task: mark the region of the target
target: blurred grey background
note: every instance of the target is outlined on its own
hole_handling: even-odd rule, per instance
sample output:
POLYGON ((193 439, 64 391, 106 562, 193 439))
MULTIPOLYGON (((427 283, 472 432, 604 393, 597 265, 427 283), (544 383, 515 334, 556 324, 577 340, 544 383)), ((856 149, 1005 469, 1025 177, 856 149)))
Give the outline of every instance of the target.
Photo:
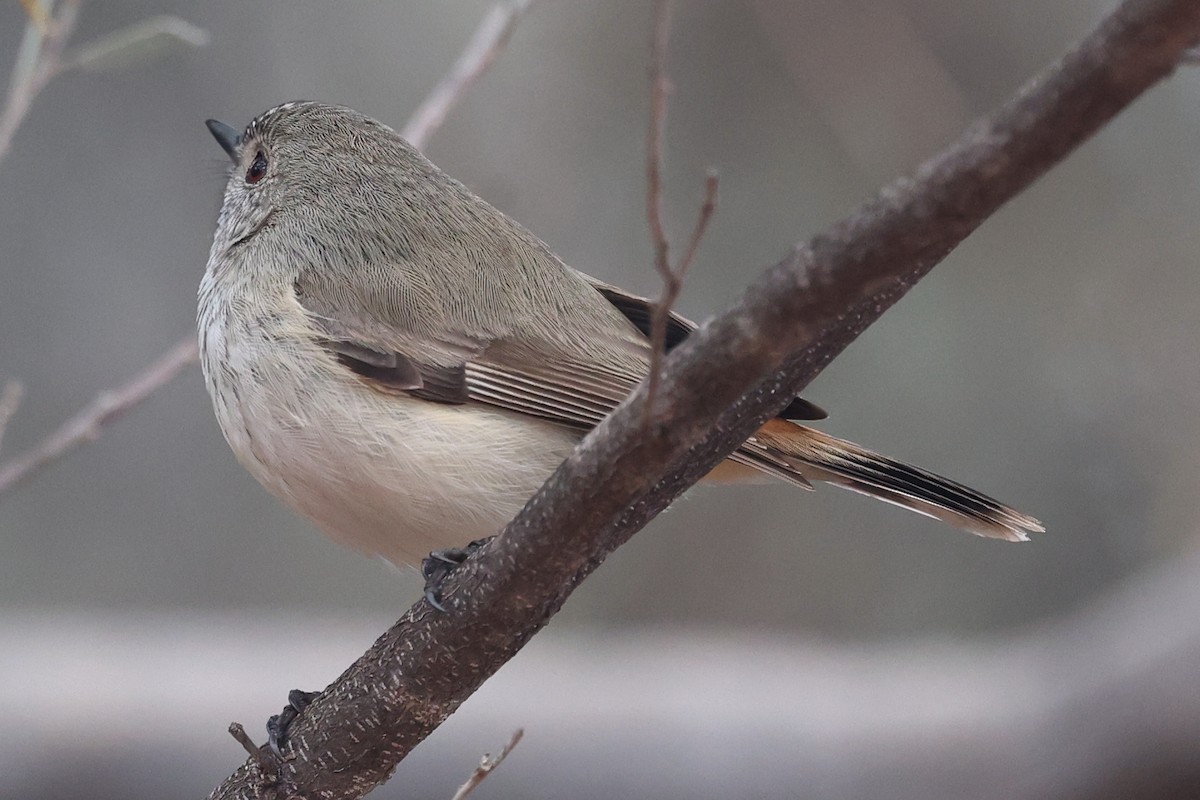
MULTIPOLYGON (((547 653, 635 648, 689 632, 735 660, 771 646, 911 649, 978 644, 1024 633, 1080 612, 1190 551, 1200 510, 1200 381, 1196 206, 1200 185, 1200 77, 1188 69, 1154 91, 977 232, 827 370, 805 395, 832 412, 823 429, 974 485, 1042 519, 1049 532, 1023 547, 979 539, 832 488, 805 494, 783 485, 697 488, 607 562, 542 636, 547 653)), ((84 43, 154 14, 176 14, 210 32, 208 47, 176 50, 117 69, 63 74, 38 97, 0 170, 0 379, 19 378, 28 391, 0 449, 0 459, 24 451, 103 389, 118 385, 194 328, 195 296, 220 202, 226 160, 201 123, 214 116, 239 127, 273 104, 300 97, 349 105, 399 128, 456 57, 490 3, 477 1, 320 4, 116 0, 85 3, 74 43, 84 43)), ((252 702, 230 704, 194 732, 214 766, 172 797, 205 793, 241 759, 222 727, 236 717, 254 729, 291 687, 324 685, 419 594, 419 579, 336 547, 266 494, 234 461, 216 425, 196 366, 101 436, 0 500, 0 639, 87 673, 93 650, 66 632, 137 631, 128 658, 169 646, 179 629, 210 631, 187 638, 187 662, 205 676, 206 644, 255 628, 243 656, 276 664, 252 702), (318 630, 352 629, 362 634, 308 673, 293 656, 322 646, 302 635, 306 619, 318 630)), ((679 310, 699 320, 728 304, 756 273, 946 143, 972 118, 994 107, 1086 31, 1113 3, 784 0, 679 2, 668 66, 674 85, 667 131, 667 214, 677 243, 693 224, 707 166, 721 173, 720 206, 692 268, 679 310)), ((534 231, 575 267, 647 295, 658 292, 643 210, 650 2, 542 0, 519 26, 508 49, 426 148, 432 160, 534 231)), ((457 739, 429 796, 448 796, 479 754, 525 722, 517 712, 488 737, 457 739)), ((18 776, 23 797, 73 796, 30 758, 12 755, 0 775, 18 776)), ((0 2, 0 75, 9 69, 26 21, 19 3, 0 2)), ((797 796, 763 770, 730 785, 708 784, 713 796, 797 796)), ((537 743, 532 735, 500 773, 521 773, 536 787, 537 743)), ((21 725, 0 715, 0 753, 28 735, 41 705, 21 725)), ((0 684, 39 670, 11 653, 0 657, 0 684)), ((123 773, 117 796, 136 796, 140 784, 99 756, 92 775, 123 773)), ((685 684, 697 659, 660 662, 685 684)), ((197 687, 206 704, 231 694, 220 682, 197 687)), ((589 751, 587 770, 605 773, 607 755, 589 751)), ((811 796, 872 796, 828 785, 811 796)), ((136 679, 143 689, 164 675, 152 670, 136 679)), ((173 700, 147 706, 171 717, 173 700)))

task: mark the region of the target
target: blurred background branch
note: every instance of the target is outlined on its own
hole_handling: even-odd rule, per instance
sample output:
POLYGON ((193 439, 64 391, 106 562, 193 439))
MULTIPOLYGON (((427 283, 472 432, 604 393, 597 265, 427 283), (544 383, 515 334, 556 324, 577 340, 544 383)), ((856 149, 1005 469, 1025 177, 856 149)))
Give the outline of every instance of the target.
POLYGON ((8 155, 14 135, 25 119, 35 99, 53 78, 72 69, 98 70, 122 67, 155 57, 178 44, 201 48, 208 43, 208 32, 178 17, 167 15, 154 16, 103 36, 64 56, 64 51, 74 31, 83 0, 61 0, 60 10, 54 14, 54 0, 21 0, 21 6, 29 17, 10 77, 5 105, 0 114, 0 162, 8 155))
POLYGON ((5 462, 0 463, 0 494, 12 489, 76 447, 99 437, 104 426, 120 418, 174 378, 183 368, 195 362, 197 355, 196 338, 192 336, 180 342, 128 382, 113 390, 99 394, 88 405, 27 451, 5 462))
POLYGON ((10 149, 13 137, 25 118, 34 100, 61 68, 61 53, 75 26, 81 0, 63 0, 61 9, 56 16, 52 14, 52 3, 43 4, 40 0, 26 0, 22 4, 29 17, 11 74, 4 108, 0 115, 0 161, 4 160, 10 149))
MULTIPOLYGON (((0 163, 9 152, 12 140, 35 99, 52 78, 71 68, 97 69, 126 64, 160 51, 171 42, 182 42, 195 48, 207 44, 207 34, 201 29, 176 17, 162 16, 146 20, 102 38, 64 59, 63 51, 75 27, 82 0, 64 0, 57 15, 52 15, 53 1, 22 0, 29 19, 13 70, 4 111, 0 112, 0 163)), ((194 336, 176 346, 123 386, 97 396, 90 404, 25 453, 0 464, 0 496, 82 443, 96 439, 105 425, 123 415, 168 382, 198 355, 194 336)), ((5 394, 4 414, 0 416, 0 436, 15 412, 21 396, 19 389, 5 394)))
POLYGON ((437 84, 415 111, 401 131, 401 135, 416 148, 424 150, 432 134, 443 124, 448 113, 488 69, 503 51, 522 16, 530 10, 536 0, 503 0, 494 4, 486 14, 452 68, 437 84))

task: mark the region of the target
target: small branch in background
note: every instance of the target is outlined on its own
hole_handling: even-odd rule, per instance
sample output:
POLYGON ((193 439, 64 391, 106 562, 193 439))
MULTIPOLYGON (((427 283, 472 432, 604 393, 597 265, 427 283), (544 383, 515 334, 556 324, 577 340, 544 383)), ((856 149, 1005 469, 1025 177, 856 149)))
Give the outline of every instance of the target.
POLYGON ((51 16, 52 2, 43 3, 39 0, 20 0, 29 19, 14 65, 4 108, 0 115, 0 162, 8 154, 15 134, 27 115, 33 101, 53 78, 71 69, 97 70, 121 66, 159 52, 174 43, 195 47, 207 45, 209 36, 206 31, 178 17, 164 15, 150 18, 105 36, 64 58, 63 51, 75 27, 81 0, 65 0, 57 16, 51 16))
POLYGON ((495 4, 484 17, 453 67, 439 82, 412 115, 401 133, 402 137, 419 150, 424 149, 433 133, 442 125, 448 112, 459 103, 465 94, 491 66, 506 46, 517 24, 533 4, 535 0, 507 0, 495 4))
POLYGON ((51 17, 45 5, 37 0, 23 0, 22 4, 29 18, 14 66, 4 107, 0 115, 0 162, 7 155, 16 132, 24 120, 34 99, 60 70, 62 50, 74 29, 81 0, 65 0, 57 16, 51 17))
MULTIPOLYGON (((134 408, 172 380, 182 369, 199 357, 194 334, 189 334, 158 360, 149 365, 126 384, 97 396, 89 405, 59 427, 32 450, 0 466, 0 496, 81 444, 97 439, 103 426, 134 408)), ((519 20, 535 0, 511 0, 496 4, 486 16, 447 76, 441 80, 406 124, 404 137, 420 148, 443 124, 447 113, 498 58, 519 20)), ((73 23, 79 0, 68 0, 52 28, 58 39, 51 49, 48 39, 37 38, 33 57, 38 64, 50 53, 52 67, 45 80, 69 66, 90 69, 106 68, 123 61, 126 54, 138 55, 158 46, 166 38, 198 46, 207 42, 207 33, 176 17, 155 17, 108 36, 80 49, 68 63, 60 60, 62 45, 73 23)), ((21 64, 14 70, 14 89, 10 89, 9 103, 0 119, 0 160, 32 99, 43 86, 16 80, 21 64)), ((32 41, 37 29, 32 20, 25 36, 32 41)))
POLYGON ((5 385, 3 390, 0 394, 0 444, 2 444, 5 431, 8 423, 19 407, 24 392, 23 385, 18 381, 10 380, 5 385))
POLYGON ((168 382, 197 357, 197 345, 194 338, 190 337, 175 346, 128 382, 117 389, 99 394, 75 416, 62 423, 57 429, 29 451, 0 466, 0 494, 4 493, 77 446, 98 437, 103 427, 126 413, 168 382))
POLYGON ((683 288, 683 282, 717 202, 718 178, 713 169, 708 171, 705 184, 705 197, 690 240, 683 256, 676 265, 671 266, 669 254, 670 247, 663 221, 662 167, 668 95, 672 87, 666 72, 666 64, 672 8, 671 0, 658 0, 650 59, 651 96, 647 142, 647 189, 646 212, 654 249, 654 266, 663 282, 663 288, 651 319, 651 350, 644 418, 647 422, 651 416, 660 378, 662 360, 665 354, 666 333, 672 309, 683 288))
POLYGON ((52 24, 52 20, 47 9, 42 6, 40 0, 20 0, 20 4, 28 17, 31 23, 35 25, 43 35, 47 34, 52 24))
MULTIPOLYGON (((10 80, 7 98, 0 116, 0 162, 8 154, 13 139, 35 99, 52 78, 71 68, 104 68, 132 54, 149 52, 169 40, 199 46, 207 42, 207 32, 176 17, 158 17, 136 24, 81 49, 71 59, 64 59, 62 53, 75 27, 81 0, 64 0, 56 17, 50 14, 54 4, 33 0, 20 0, 29 19, 10 80)), ((196 357, 196 344, 191 336, 120 388, 100 395, 30 451, 0 466, 0 495, 77 446, 98 436, 103 425, 125 413, 166 383, 196 357)), ((0 399, 0 437, 20 401, 20 385, 10 383, 0 399)))
POLYGON ((179 17, 168 15, 159 15, 137 22, 127 27, 108 34, 80 47, 62 59, 60 72, 72 69, 95 71, 120 68, 156 57, 173 47, 185 46, 195 48, 206 46, 211 41, 207 31, 179 17))
POLYGON ((451 800, 463 800, 502 763, 521 740, 524 734, 523 729, 516 729, 509 741, 497 756, 485 755, 482 759, 480 764, 468 779, 457 791, 451 800))

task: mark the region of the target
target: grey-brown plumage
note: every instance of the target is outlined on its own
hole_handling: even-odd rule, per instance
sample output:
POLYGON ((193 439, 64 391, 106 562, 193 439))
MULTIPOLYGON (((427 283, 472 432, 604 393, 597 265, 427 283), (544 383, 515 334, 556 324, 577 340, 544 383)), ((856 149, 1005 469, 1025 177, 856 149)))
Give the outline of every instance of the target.
MULTIPOLYGON (((262 114, 239 136, 225 125, 209 124, 234 162, 200 295, 199 323, 202 363, 219 422, 237 457, 265 486, 312 519, 334 538, 397 563, 414 563, 432 549, 458 545, 497 532, 569 453, 576 441, 629 393, 647 371, 649 305, 641 299, 568 268, 536 237, 444 174, 389 128, 348 109, 311 103, 288 103, 262 114)), ((934 517, 981 535, 1017 541, 1042 528, 1037 521, 965 487, 794 423, 824 417, 822 410, 799 398, 740 448, 716 477, 769 474, 807 488, 812 480, 829 481, 934 517)), ((695 326, 676 315, 667 337, 669 347, 683 340, 695 326)))

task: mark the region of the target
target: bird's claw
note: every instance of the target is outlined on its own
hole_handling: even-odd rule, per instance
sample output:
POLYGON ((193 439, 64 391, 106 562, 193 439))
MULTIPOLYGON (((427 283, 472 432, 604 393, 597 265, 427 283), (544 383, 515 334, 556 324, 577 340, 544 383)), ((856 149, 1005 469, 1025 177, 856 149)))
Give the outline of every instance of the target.
POLYGON ((287 740, 287 732, 291 725, 319 694, 319 692, 310 692, 294 689, 288 693, 288 703, 279 714, 271 716, 266 725, 268 736, 268 745, 277 758, 283 758, 282 749, 287 740))
POLYGON ((447 610, 440 600, 440 588, 445 579, 462 563, 492 538, 491 537, 476 540, 461 548, 448 548, 431 552, 422 562, 421 571, 425 581, 424 597, 431 607, 443 613, 447 610))

